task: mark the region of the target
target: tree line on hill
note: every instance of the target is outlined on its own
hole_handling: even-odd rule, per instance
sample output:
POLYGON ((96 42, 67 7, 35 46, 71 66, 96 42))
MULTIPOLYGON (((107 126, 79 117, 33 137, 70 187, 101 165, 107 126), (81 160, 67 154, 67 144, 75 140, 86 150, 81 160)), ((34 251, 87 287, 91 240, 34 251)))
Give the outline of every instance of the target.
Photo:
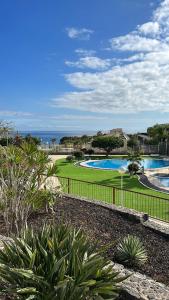
MULTIPOLYGON (((65 136, 60 139, 60 145, 71 145, 75 148, 83 149, 83 145, 90 144, 94 148, 98 148, 102 149, 106 151, 106 153, 110 153, 115 148, 123 147, 124 143, 124 140, 122 136, 117 137, 112 135, 108 135, 99 131, 98 131, 96 135, 88 136, 89 135, 75 136, 65 136)), ((41 141, 38 137, 34 137, 29 134, 23 137, 17 134, 15 136, 10 133, 13 132, 13 127, 10 122, 0 121, 0 145, 5 146, 11 144, 18 145, 25 141, 29 143, 33 143, 36 145, 40 145, 41 141)), ((144 140, 144 145, 158 145, 159 143, 169 141, 169 124, 157 124, 153 126, 148 128, 146 133, 148 138, 144 140)), ((127 144, 128 148, 136 148, 140 145, 139 134, 129 134, 127 144)), ((50 140, 53 145, 56 143, 56 139, 54 138, 50 140)))
MULTIPOLYGON (((155 124, 154 126, 150 127, 147 128, 147 133, 146 133, 148 138, 144 140, 144 144, 147 145, 157 145, 164 142, 169 141, 169 124, 155 124)), ((128 147, 137 147, 139 144, 139 135, 137 134, 132 134, 134 135, 129 135, 130 138, 128 142, 128 147)))
POLYGON ((28 134, 24 137, 18 134, 18 133, 14 135, 13 132, 14 130, 12 124, 9 122, 4 121, 0 121, 0 145, 3 146, 14 145, 18 146, 22 144, 24 142, 30 143, 36 145, 36 146, 40 144, 40 140, 38 137, 34 137, 29 134, 28 134))

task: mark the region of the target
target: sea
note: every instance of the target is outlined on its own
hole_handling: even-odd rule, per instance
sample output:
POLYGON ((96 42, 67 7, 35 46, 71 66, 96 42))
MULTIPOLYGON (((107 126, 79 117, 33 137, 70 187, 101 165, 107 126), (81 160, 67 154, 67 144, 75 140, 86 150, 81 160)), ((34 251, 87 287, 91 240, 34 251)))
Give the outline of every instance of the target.
POLYGON ((38 137, 41 141, 42 144, 49 144, 51 141, 51 139, 56 138, 56 143, 59 143, 61 138, 65 136, 81 136, 85 134, 88 135, 93 135, 97 132, 91 131, 18 131, 18 134, 24 137, 28 134, 29 134, 34 137, 38 137))

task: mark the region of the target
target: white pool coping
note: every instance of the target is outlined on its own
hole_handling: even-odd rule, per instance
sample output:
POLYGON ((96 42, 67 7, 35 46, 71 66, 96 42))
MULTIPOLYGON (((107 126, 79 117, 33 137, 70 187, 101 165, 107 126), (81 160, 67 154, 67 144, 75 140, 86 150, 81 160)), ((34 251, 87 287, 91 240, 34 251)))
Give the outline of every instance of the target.
MULTIPOLYGON (((104 168, 93 166, 89 166, 88 163, 90 162, 94 162, 98 161, 98 162, 101 160, 87 160, 89 161, 84 161, 79 164, 80 166, 89 168, 93 169, 106 170, 119 171, 120 168, 126 168, 127 171, 127 167, 125 166, 121 166, 121 167, 116 169, 108 168, 104 168)), ((145 171, 149 171, 151 172, 156 171, 160 171, 169 169, 169 165, 164 167, 158 168, 144 168, 145 171)), ((165 160, 169 161, 169 157, 168 159, 164 158, 166 159, 155 159, 158 160, 163 160, 167 161, 165 160)), ((112 159, 103 159, 106 160, 114 160, 114 158, 112 159)))

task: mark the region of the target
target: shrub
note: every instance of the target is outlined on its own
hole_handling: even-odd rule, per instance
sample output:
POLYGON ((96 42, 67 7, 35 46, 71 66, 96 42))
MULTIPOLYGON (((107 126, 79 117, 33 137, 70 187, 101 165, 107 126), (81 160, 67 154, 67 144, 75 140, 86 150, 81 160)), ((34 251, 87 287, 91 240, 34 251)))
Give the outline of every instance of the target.
POLYGON ((124 264, 124 265, 131 266, 139 266, 143 264, 147 261, 147 254, 146 250, 144 246, 138 237, 130 235, 129 235, 123 239, 117 246, 115 257, 117 261, 124 264))
POLYGON ((66 157, 66 161, 69 162, 73 162, 75 158, 73 155, 69 155, 66 157))
POLYGON ((84 153, 81 151, 75 151, 74 154, 75 159, 80 160, 84 158, 84 153))
POLYGON ((44 198, 43 190, 47 201, 47 196, 51 196, 55 194, 57 189, 56 185, 54 181, 52 187, 52 178, 56 173, 57 165, 49 165, 50 160, 47 154, 41 151, 38 151, 36 145, 24 143, 19 147, 14 146, 4 147, 0 147, 0 211, 2 212, 8 235, 9 234, 14 231, 18 234, 21 228, 24 228, 27 224, 28 217, 37 204, 41 202, 40 197, 44 198))
POLYGON ((81 148, 81 150, 85 155, 87 150, 86 148, 81 148))
POLYGON ((25 142, 34 144, 35 145, 40 145, 41 143, 40 139, 38 137, 34 137, 29 134, 27 134, 24 139, 25 141, 25 142))
POLYGON ((86 154, 91 155, 95 153, 93 149, 88 149, 86 152, 86 154))
POLYGON ((56 226, 49 226, 45 225, 41 231, 35 233, 33 229, 28 229, 22 233, 21 238, 14 238, 14 241, 9 244, 4 243, 4 249, 0 251, 0 279, 1 283, 5 284, 4 292, 8 295, 18 299, 55 300, 55 299, 64 300, 73 299, 71 300, 98 299, 116 299, 119 290, 118 283, 124 279, 119 276, 119 273, 115 272, 112 265, 109 260, 103 257, 97 252, 95 252, 95 245, 91 245, 87 239, 83 234, 81 230, 76 230, 63 225, 56 226))
POLYGON ((138 164, 138 163, 133 162, 128 165, 128 170, 130 174, 130 175, 134 175, 139 171, 140 167, 138 164))
POLYGON ((8 145, 13 143, 13 138, 12 137, 6 138, 7 137, 4 138, 0 138, 0 145, 3 146, 8 146, 8 145))

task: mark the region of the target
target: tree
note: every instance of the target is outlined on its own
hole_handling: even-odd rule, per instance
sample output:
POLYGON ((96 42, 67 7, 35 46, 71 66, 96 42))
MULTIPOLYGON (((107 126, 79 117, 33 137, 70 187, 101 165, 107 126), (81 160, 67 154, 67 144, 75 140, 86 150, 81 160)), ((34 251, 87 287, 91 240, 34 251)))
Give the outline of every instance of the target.
POLYGON ((133 162, 138 164, 141 165, 142 158, 141 155, 140 151, 130 151, 129 153, 128 151, 128 156, 127 160, 133 163, 133 162))
POLYGON ((107 157, 111 152, 112 150, 118 148, 123 147, 124 143, 123 139, 119 137, 113 136, 99 136, 95 138, 92 143, 92 147, 97 148, 98 148, 102 149, 106 151, 107 157))
POLYGON ((84 153, 81 151, 75 151, 73 154, 73 156, 76 158, 74 159, 80 160, 84 159, 84 153))
POLYGON ((24 141, 22 136, 21 136, 17 133, 15 137, 14 138, 13 143, 14 145, 19 147, 19 145, 20 147, 23 142, 24 141))
POLYGON ((152 127, 149 127, 147 130, 148 135, 153 139, 151 140, 155 140, 158 144, 159 142, 163 142, 168 139, 169 139, 169 124, 157 124, 152 127))
POLYGON ((57 139, 56 138, 52 138, 51 140, 53 147, 56 143, 57 139))
POLYGON ((96 135, 98 136, 102 136, 103 135, 102 131, 98 131, 96 135))
POLYGON ((131 175, 135 174, 134 175, 139 171, 141 164, 142 159, 141 155, 139 151, 131 151, 128 153, 128 157, 127 160, 131 162, 128 166, 128 168, 130 175, 131 175))
POLYGON ((13 144, 14 140, 12 137, 7 138, 3 137, 5 138, 0 138, 0 145, 3 146, 7 146, 13 144))
POLYGON ((94 154, 94 150, 92 149, 87 149, 85 153, 86 154, 90 155, 94 154))
POLYGON ((76 147, 78 147, 82 146, 82 145, 87 143, 91 141, 92 137, 92 136, 83 135, 81 136, 72 136, 68 137, 66 136, 61 138, 60 140, 60 144, 72 144, 76 147))
POLYGON ((4 121, 0 121, 0 138, 6 138, 6 143, 8 146, 9 134, 13 131, 13 127, 11 122, 4 121))
POLYGON ((34 137, 29 134, 27 134, 24 139, 26 139, 24 140, 28 143, 32 143, 36 145, 40 145, 40 139, 38 137, 34 137))
POLYGON ((138 146, 138 140, 136 135, 132 135, 128 141, 127 140, 127 145, 129 148, 133 148, 138 146))
POLYGON ((139 170, 139 165, 137 163, 133 162, 128 165, 128 170, 130 174, 130 176, 135 175, 136 175, 136 174, 139 170))
MULTIPOLYGON (((37 206, 42 204, 42 201, 51 201, 53 196, 56 191, 55 186, 49 188, 48 178, 56 174, 56 165, 49 165, 50 160, 47 154, 36 149, 38 148, 33 144, 24 143, 19 147, 14 146, 2 147, 0 149, 0 207, 6 226, 7 233, 9 234, 14 231, 18 234, 20 230, 26 227, 28 218, 32 212, 37 206)), ((50 181, 52 185, 52 180, 50 180, 50 181)))

